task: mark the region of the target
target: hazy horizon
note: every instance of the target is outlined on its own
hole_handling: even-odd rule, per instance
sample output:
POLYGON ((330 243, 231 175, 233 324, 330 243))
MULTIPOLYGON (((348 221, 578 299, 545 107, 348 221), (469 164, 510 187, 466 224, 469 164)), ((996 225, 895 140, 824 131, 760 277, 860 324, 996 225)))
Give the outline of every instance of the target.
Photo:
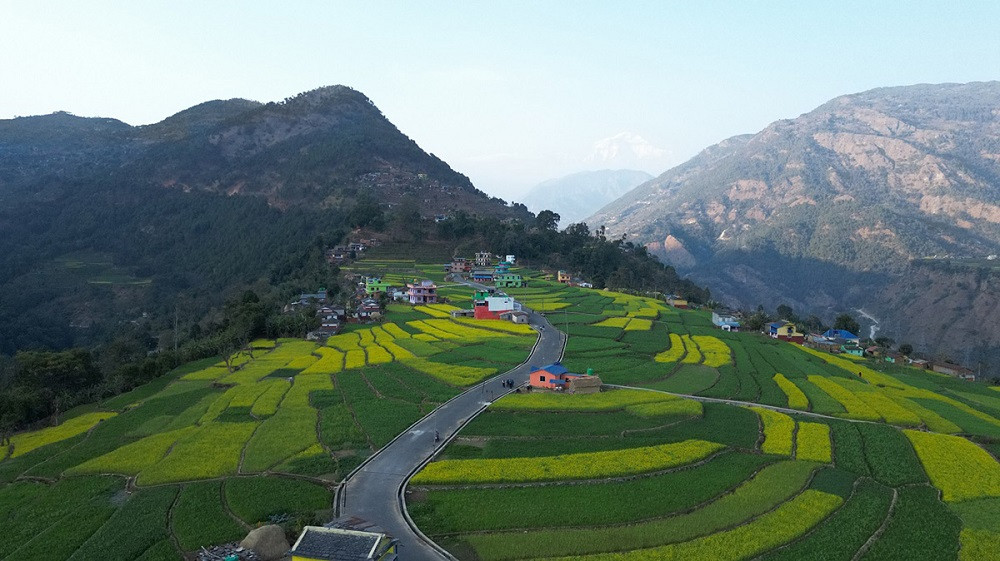
POLYGON ((983 2, 950 7, 931 2, 910 3, 904 10, 858 2, 788 7, 781 3, 567 3, 444 3, 431 10, 399 3, 297 3, 290 5, 213 3, 208 5, 158 2, 123 7, 110 3, 46 2, 0 7, 8 28, 0 41, 5 53, 0 69, 18 85, 0 90, 0 119, 64 110, 82 116, 114 117, 134 125, 153 123, 203 101, 238 97, 273 102, 325 85, 344 84, 365 93, 402 132, 470 178, 483 191, 511 200, 543 181, 586 170, 630 168, 657 175, 726 137, 756 132, 775 120, 795 117, 837 96, 879 87, 927 83, 985 81, 1000 77, 983 69, 1000 68, 1000 37, 988 28, 1000 15, 1000 5, 983 2))

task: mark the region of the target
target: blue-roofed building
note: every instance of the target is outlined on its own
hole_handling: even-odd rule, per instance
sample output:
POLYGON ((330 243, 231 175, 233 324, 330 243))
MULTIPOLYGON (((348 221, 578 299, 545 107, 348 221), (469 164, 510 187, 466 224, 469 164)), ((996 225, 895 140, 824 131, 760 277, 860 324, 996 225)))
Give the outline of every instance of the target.
POLYGON ((541 367, 532 366, 529 378, 529 386, 540 389, 563 390, 573 393, 593 393, 600 391, 601 381, 599 377, 593 375, 592 370, 588 370, 587 374, 579 374, 571 372, 558 361, 549 365, 541 367))
POLYGON ((857 345, 860 343, 860 338, 856 335, 848 331, 839 329, 830 329, 823 333, 823 337, 832 340, 841 340, 857 345))

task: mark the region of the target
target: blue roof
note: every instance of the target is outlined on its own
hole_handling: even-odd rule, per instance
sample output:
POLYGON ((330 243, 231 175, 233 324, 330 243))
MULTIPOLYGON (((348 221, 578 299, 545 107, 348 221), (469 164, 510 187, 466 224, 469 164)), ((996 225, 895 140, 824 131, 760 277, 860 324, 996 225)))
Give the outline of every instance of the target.
POLYGON ((844 330, 834 329, 830 329, 823 334, 824 337, 836 338, 849 339, 859 339, 859 337, 848 331, 844 330))
POLYGON ((556 362, 549 365, 538 368, 539 367, 532 367, 532 371, 544 370, 554 375, 564 374, 569 372, 567 368, 563 366, 560 362, 556 362))

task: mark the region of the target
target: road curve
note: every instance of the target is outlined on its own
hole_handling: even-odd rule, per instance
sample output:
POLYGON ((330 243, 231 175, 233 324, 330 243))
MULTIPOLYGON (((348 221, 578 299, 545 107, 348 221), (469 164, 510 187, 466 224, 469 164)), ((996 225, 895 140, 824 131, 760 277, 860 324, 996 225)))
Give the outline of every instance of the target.
POLYGON ((530 324, 540 334, 529 358, 524 364, 475 386, 438 407, 380 450, 348 477, 337 493, 337 510, 340 518, 357 517, 380 527, 399 541, 398 558, 403 561, 437 561, 454 558, 420 533, 408 518, 403 502, 403 491, 408 479, 426 463, 457 434, 460 429, 486 408, 491 401, 510 391, 504 388, 501 381, 514 378, 516 386, 527 382, 531 365, 544 365, 560 360, 564 346, 564 334, 552 327, 541 314, 531 313, 530 324), (440 442, 434 442, 434 431, 440 432, 440 442))

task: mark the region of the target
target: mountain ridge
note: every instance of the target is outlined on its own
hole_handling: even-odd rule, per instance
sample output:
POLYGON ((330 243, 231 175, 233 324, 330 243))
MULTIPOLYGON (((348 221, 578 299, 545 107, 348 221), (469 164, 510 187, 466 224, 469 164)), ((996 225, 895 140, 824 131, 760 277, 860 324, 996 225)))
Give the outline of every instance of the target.
POLYGON ((562 226, 582 221, 601 206, 618 198, 653 176, 645 171, 626 169, 605 169, 599 170, 578 172, 565 176, 544 181, 530 190, 521 200, 531 212, 537 213, 543 210, 551 210, 560 214, 562 226))
MULTIPOLYGON (((1000 245, 1000 89, 1000 81, 882 88, 838 97, 798 117, 776 121, 755 134, 730 137, 609 204, 586 220, 593 227, 605 225, 609 235, 625 235, 713 288, 712 293, 749 308, 760 303, 772 307, 785 301, 832 315, 834 309, 875 308, 908 338, 916 335, 900 326, 906 305, 884 295, 911 272, 929 283, 927 290, 945 291, 945 276, 913 272, 911 260, 927 258, 987 257, 1000 245), (808 263, 826 275, 811 274, 797 262, 808 263), (880 279, 872 285, 856 285, 861 277, 880 279)), ((943 322, 982 322, 982 314, 950 310, 936 319, 943 322)), ((927 347, 945 352, 959 347, 962 339, 947 335, 927 347)), ((1000 346, 1000 334, 989 330, 982 337, 1000 346)))

